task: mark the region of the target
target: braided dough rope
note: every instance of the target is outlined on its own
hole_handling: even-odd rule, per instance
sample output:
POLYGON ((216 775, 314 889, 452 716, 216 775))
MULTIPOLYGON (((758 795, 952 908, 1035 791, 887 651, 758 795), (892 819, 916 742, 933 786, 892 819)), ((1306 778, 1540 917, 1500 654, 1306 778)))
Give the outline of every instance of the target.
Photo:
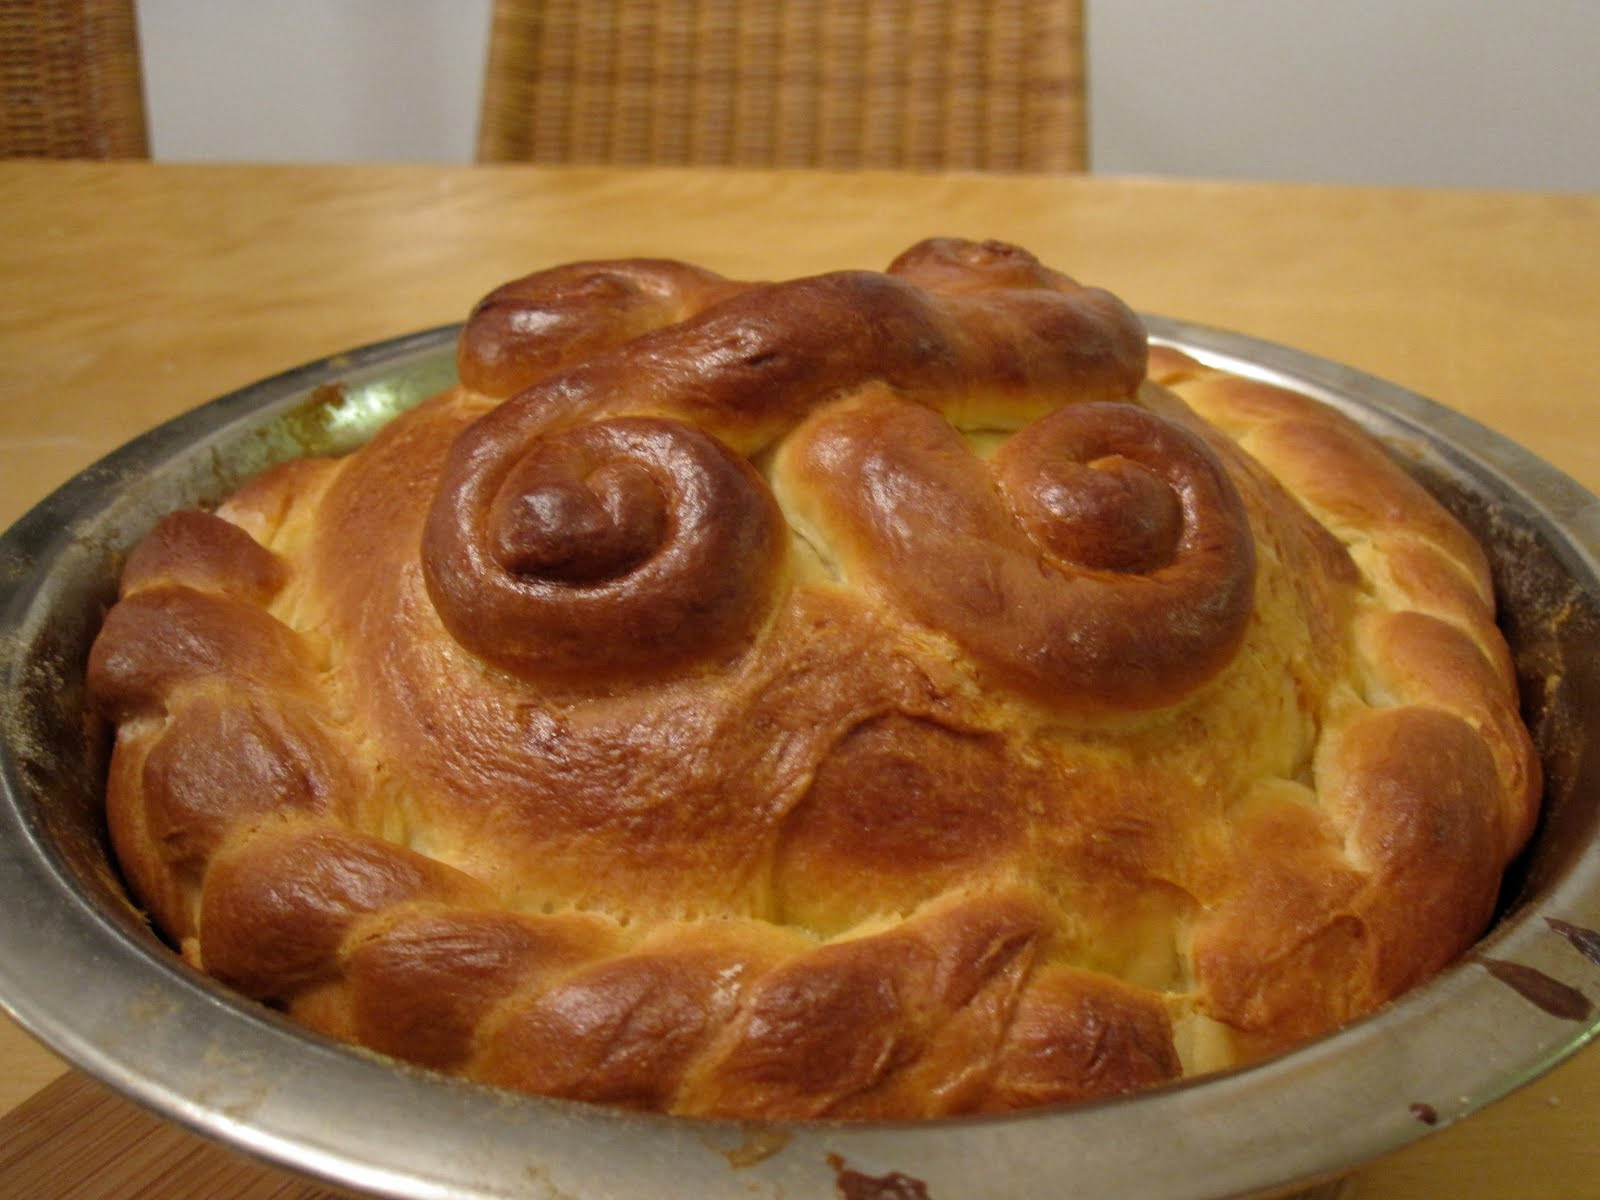
POLYGON ((914 246, 888 269, 753 286, 662 260, 574 264, 506 284, 476 308, 459 343, 460 386, 395 421, 358 454, 270 470, 212 514, 174 513, 133 554, 89 666, 95 702, 117 723, 107 818, 131 891, 196 967, 326 1033, 440 1070, 529 1091, 685 1113, 765 1117, 913 1117, 1063 1102, 1140 1088, 1287 1046, 1378 1005, 1448 963, 1488 921, 1502 867, 1528 835, 1539 785, 1480 550, 1351 423, 1302 398, 1154 349, 1129 310, 1007 246, 938 240, 914 246))
POLYGON ((1351 621, 1351 692, 1335 709, 1313 759, 1320 824, 1332 826, 1334 839, 1306 828, 1301 813, 1271 812, 1241 827, 1255 864, 1229 901, 1197 926, 1195 938, 1196 969, 1246 1033, 1242 1047, 1268 1049, 1370 1010, 1437 972, 1484 928, 1492 914, 1502 868, 1526 842, 1536 819, 1542 780, 1532 742, 1518 714, 1515 671, 1494 619, 1494 593, 1487 560, 1474 539, 1350 422, 1303 396, 1215 371, 1169 349, 1152 355, 1151 372, 1288 486, 1316 520, 1339 537, 1360 569, 1363 594, 1351 621), (1315 975, 1344 975, 1343 990, 1310 1007, 1295 989, 1296 961, 1315 975), (1247 915, 1262 904, 1284 914, 1279 923, 1251 922, 1247 915))

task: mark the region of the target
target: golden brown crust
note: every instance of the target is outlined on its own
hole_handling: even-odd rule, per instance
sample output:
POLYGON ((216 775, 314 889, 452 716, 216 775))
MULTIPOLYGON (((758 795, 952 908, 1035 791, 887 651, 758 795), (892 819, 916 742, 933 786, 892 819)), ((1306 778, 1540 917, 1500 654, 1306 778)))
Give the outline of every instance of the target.
POLYGON ((489 1083, 593 1101, 714 1116, 877 1119, 1003 1110, 1125 1092, 1282 1048, 1378 1006, 1460 954, 1490 917, 1501 872, 1531 830, 1540 786, 1481 549, 1352 422, 1303 397, 1151 347, 1128 309, 1009 246, 934 239, 871 271, 756 286, 662 260, 575 264, 515 280, 479 304, 459 343, 461 386, 419 406, 349 458, 285 464, 245 486, 217 513, 169 517, 134 554, 89 666, 95 702, 118 723, 107 818, 131 890, 194 964, 326 1034, 489 1083))
POLYGON ((1217 672, 1237 650, 1253 601, 1254 549, 1245 509, 1223 468, 1205 444, 1176 425, 1132 403, 1083 401, 1044 416, 1009 438, 988 465, 973 457, 961 432, 940 414, 883 389, 869 389, 806 422, 787 442, 779 468, 788 487, 809 497, 805 519, 828 529, 849 575, 875 584, 915 617, 950 634, 971 654, 1019 688, 1051 704, 1113 709, 1151 707, 1178 700, 1217 672))
POLYGON ((574 263, 525 276, 495 288, 474 306, 458 343, 457 366, 461 383, 478 393, 499 398, 512 396, 557 370, 651 330, 674 324, 744 287, 696 267, 671 260, 637 259, 624 261, 574 263))
POLYGON ((642 676, 742 648, 765 617, 779 574, 788 531, 769 492, 748 462, 696 427, 652 416, 586 422, 539 436, 518 458, 500 454, 493 470, 469 452, 467 469, 447 474, 425 535, 422 565, 433 604, 448 630, 463 646, 505 670, 531 677, 642 676))

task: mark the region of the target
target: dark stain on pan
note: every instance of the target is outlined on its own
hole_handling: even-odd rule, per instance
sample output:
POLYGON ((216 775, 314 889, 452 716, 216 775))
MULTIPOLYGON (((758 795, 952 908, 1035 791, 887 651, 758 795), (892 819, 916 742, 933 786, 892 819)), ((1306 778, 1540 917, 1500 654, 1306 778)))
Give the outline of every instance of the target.
POLYGON ((850 1168, 840 1155, 828 1155, 828 1162, 836 1174, 836 1187, 841 1200, 930 1200, 926 1185, 923 1181, 899 1172, 893 1172, 880 1176, 870 1176, 850 1168))
POLYGON ((1546 917, 1546 921, 1551 929, 1562 936, 1576 949, 1593 963, 1600 966, 1600 933, 1556 918, 1546 917))
POLYGON ((1525 999, 1550 1015, 1563 1019, 1575 1021, 1587 1020, 1593 1012, 1593 1005, 1583 992, 1550 976, 1537 968, 1507 960, 1479 956, 1475 959, 1495 978, 1510 987, 1525 999))
POLYGON ((1409 1107, 1409 1111, 1416 1119, 1429 1126, 1436 1125, 1439 1119, 1438 1113, 1434 1106, 1425 1102, 1414 1102, 1409 1107))

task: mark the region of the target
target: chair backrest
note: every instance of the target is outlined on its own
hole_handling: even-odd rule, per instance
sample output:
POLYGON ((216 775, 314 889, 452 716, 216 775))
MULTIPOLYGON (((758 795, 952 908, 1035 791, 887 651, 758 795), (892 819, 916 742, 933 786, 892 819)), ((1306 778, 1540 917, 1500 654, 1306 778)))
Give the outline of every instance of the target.
POLYGON ((1084 169, 1086 157, 1082 0, 548 0, 495 0, 477 154, 483 162, 731 165, 1064 172, 1084 169))
POLYGON ((3 0, 0 13, 0 158, 143 158, 149 155, 144 95, 134 0, 3 0))

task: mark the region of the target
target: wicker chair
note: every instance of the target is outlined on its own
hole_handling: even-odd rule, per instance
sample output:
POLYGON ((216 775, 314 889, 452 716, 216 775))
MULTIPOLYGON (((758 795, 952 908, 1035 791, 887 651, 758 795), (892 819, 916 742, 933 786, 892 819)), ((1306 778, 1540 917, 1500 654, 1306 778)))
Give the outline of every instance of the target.
POLYGON ((145 158, 149 151, 134 0, 0 0, 0 156, 11 158, 145 158))
POLYGON ((477 154, 482 162, 730 165, 1064 172, 1084 169, 1086 157, 1082 0, 639 0, 495 0, 477 154))

